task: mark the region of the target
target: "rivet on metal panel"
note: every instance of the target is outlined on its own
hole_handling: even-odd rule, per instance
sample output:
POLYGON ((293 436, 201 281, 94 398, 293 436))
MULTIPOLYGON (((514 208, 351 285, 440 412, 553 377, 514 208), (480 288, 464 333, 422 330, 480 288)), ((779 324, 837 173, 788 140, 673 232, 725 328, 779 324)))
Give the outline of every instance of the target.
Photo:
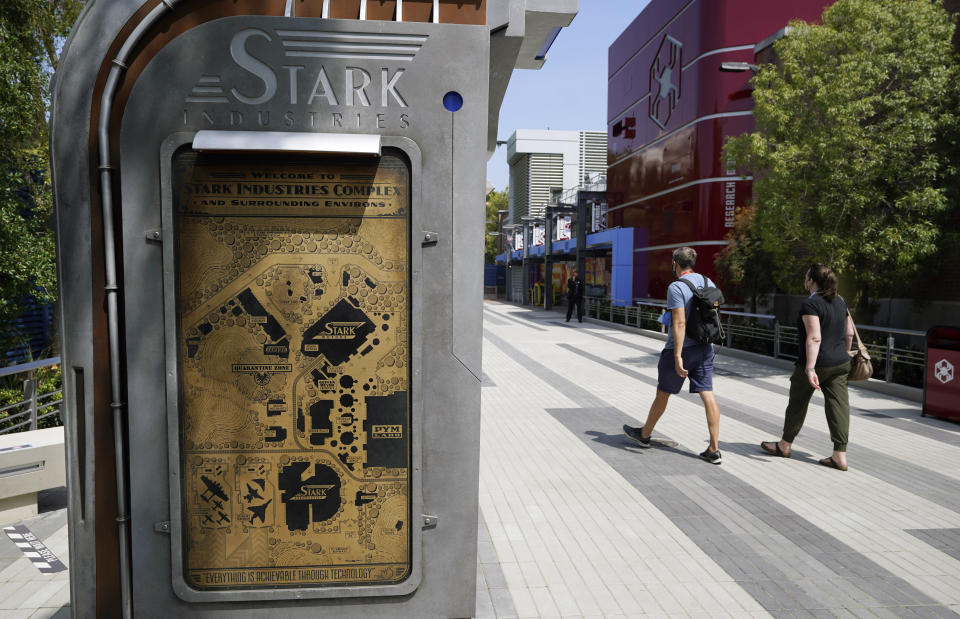
POLYGON ((146 235, 147 240, 156 241, 162 241, 162 231, 159 229, 151 229, 146 231, 145 235, 146 235))
POLYGON ((433 528, 437 526, 438 521, 438 517, 434 515, 423 514, 423 528, 433 528))
POLYGON ((422 245, 435 245, 438 240, 438 233, 431 231, 424 231, 422 245))
POLYGON ((160 521, 154 523, 154 528, 155 532, 168 534, 170 531, 170 521, 160 521))

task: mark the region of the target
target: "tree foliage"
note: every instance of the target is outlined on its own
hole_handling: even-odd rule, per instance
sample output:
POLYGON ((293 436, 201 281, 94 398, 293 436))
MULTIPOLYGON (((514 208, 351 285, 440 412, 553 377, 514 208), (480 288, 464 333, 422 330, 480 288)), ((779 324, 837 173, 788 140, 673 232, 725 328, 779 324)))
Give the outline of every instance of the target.
POLYGON ((741 294, 749 312, 758 312, 758 301, 760 296, 770 292, 776 287, 772 279, 773 265, 772 256, 763 249, 761 238, 756 229, 756 207, 745 207, 737 213, 734 228, 727 238, 728 244, 717 258, 716 265, 722 275, 724 289, 741 294))
MULTIPOLYGON (((1 0, 0 7, 0 110, 0 266, 0 324, 9 325, 23 311, 25 301, 31 296, 42 302, 51 302, 56 295, 53 236, 49 226, 52 204, 48 159, 48 126, 51 79, 66 33, 75 20, 82 5, 82 0, 1 0)), ((9 340, 1 343, 9 346, 11 334, 6 327, 1 333, 9 340)))
POLYGON ((742 171, 752 174, 754 211, 740 221, 724 258, 730 267, 750 271, 752 265, 770 264, 774 281, 784 290, 798 288, 799 275, 812 260, 826 263, 854 282, 859 300, 893 293, 901 283, 916 275, 922 262, 937 251, 944 214, 956 204, 960 99, 960 72, 952 39, 955 21, 938 0, 839 0, 825 11, 819 26, 794 21, 791 33, 774 44, 779 65, 764 65, 752 80, 756 131, 730 140, 724 152, 742 171))
POLYGON ((498 232, 497 226, 498 220, 498 210, 508 210, 508 191, 491 191, 486 198, 485 253, 484 260, 485 264, 494 264, 496 256, 503 251, 499 249, 506 246, 500 244, 499 236, 492 234, 498 232))

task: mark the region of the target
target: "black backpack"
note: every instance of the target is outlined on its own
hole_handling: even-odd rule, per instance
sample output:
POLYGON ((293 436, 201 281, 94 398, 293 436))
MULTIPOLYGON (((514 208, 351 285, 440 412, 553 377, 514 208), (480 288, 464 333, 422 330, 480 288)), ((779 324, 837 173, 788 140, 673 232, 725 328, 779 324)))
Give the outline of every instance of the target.
POLYGON ((686 335, 703 344, 711 343, 718 344, 724 344, 725 336, 719 314, 719 306, 725 302, 722 292, 716 286, 710 286, 705 276, 704 279, 704 288, 698 289, 687 279, 680 278, 691 290, 694 296, 692 310, 686 321, 686 335))

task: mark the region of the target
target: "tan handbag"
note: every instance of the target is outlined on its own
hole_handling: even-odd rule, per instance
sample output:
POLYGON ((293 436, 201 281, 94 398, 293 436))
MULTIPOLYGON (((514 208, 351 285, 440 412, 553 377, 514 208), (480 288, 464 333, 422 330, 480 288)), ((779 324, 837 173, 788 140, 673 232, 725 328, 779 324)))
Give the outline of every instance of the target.
MULTIPOLYGON (((854 330, 857 343, 857 349, 848 351, 848 353, 851 357, 850 369, 848 375, 848 381, 865 381, 872 377, 873 373, 873 368, 870 356, 859 335, 854 322, 854 330)), ((848 309, 847 314, 852 323, 853 321, 852 317, 848 309)))

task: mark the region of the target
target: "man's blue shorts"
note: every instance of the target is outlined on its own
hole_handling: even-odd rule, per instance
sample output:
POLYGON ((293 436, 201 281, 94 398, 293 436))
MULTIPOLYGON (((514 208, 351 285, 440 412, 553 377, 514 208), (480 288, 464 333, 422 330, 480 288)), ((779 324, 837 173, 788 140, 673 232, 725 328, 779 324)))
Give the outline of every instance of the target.
MULTIPOLYGON (((696 344, 698 345, 684 347, 682 351, 683 366, 687 370, 690 381, 690 393, 696 393, 706 391, 713 391, 712 376, 713 372, 714 352, 712 344, 696 344)), ((674 348, 662 350, 658 366, 658 390, 672 394, 679 393, 685 380, 676 373, 674 358, 674 348)))

